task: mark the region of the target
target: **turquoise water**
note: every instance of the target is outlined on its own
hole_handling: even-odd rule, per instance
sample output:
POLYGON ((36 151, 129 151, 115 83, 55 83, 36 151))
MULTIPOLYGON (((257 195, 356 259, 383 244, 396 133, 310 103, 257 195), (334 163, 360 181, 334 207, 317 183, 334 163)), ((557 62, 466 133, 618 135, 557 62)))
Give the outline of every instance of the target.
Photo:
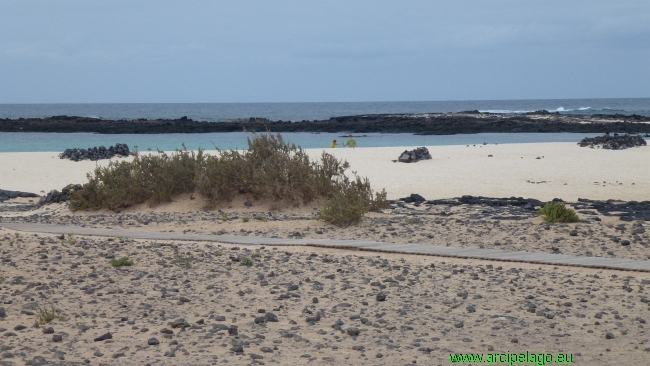
MULTIPOLYGON (((107 147, 119 143, 126 143, 131 148, 137 146, 140 151, 157 150, 169 151, 182 148, 183 143, 189 151, 201 148, 211 151, 216 146, 222 149, 247 149, 247 138, 251 137, 252 133, 234 132, 228 133, 181 134, 125 134, 115 135, 84 133, 0 133, 0 152, 61 152, 68 148, 85 148, 103 145, 107 147)), ((424 136, 420 135, 369 133, 354 135, 359 147, 429 146, 479 144, 485 143, 494 144, 555 142, 577 142, 586 137, 592 137, 600 134, 558 133, 492 133, 424 136)), ((345 141, 348 137, 340 133, 282 133, 283 139, 305 148, 328 148, 333 140, 345 141)))

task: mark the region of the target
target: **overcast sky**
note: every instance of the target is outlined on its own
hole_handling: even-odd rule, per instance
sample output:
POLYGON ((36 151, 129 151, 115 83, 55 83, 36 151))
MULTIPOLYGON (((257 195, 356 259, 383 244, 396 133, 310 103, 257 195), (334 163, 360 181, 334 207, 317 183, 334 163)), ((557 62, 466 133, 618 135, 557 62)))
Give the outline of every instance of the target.
POLYGON ((461 100, 650 97, 650 0, 552 0, 362 1, 358 0, 204 1, 154 0, 150 1, 28 0, 0 0, 0 103, 207 102, 288 102, 461 100))

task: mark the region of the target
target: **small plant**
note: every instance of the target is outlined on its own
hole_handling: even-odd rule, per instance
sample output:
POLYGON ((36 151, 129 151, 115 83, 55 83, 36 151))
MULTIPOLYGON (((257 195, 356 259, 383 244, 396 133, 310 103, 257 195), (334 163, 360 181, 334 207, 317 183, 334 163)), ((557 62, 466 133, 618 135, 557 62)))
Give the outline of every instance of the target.
POLYGON ((254 258, 259 258, 262 256, 258 253, 255 253, 251 256, 254 258))
POLYGON ((129 266, 133 265, 133 261, 131 260, 127 257, 123 257, 119 259, 112 259, 109 261, 110 265, 115 266, 113 267, 129 266))
POLYGON ((570 208, 567 208, 565 204, 561 202, 550 202, 545 204, 543 208, 537 211, 537 216, 542 216, 545 221, 549 222, 572 223, 581 221, 580 219, 574 210, 570 208))
POLYGON ((250 220, 250 218, 249 217, 246 217, 242 218, 242 221, 245 222, 249 222, 250 220))
POLYGON ((172 262, 184 268, 191 268, 192 262, 195 260, 194 256, 190 253, 187 254, 189 255, 185 256, 184 256, 180 254, 176 254, 174 259, 172 262))
POLYGON ((223 255, 223 253, 219 251, 217 251, 214 255, 219 257, 223 255))
POLYGON ((225 213, 221 215, 221 220, 224 221, 224 222, 229 220, 228 215, 227 217, 227 213, 226 215, 225 213))
POLYGON ((264 216, 258 215, 256 217, 255 215, 255 220, 260 221, 266 222, 267 220, 264 216))
POLYGON ((38 306, 37 323, 41 325, 48 323, 55 319, 61 321, 65 321, 68 319, 63 316, 62 311, 52 306, 48 309, 46 308, 44 309, 38 306))
POLYGON ((245 257, 241 259, 240 264, 241 265, 249 267, 253 265, 254 263, 254 261, 249 257, 245 257))

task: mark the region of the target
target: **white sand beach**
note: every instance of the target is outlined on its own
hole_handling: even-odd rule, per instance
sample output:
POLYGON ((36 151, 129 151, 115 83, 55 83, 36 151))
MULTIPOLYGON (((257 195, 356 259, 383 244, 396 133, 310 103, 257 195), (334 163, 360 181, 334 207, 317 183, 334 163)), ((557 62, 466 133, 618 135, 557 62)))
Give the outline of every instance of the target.
MULTIPOLYGON (((307 150, 311 158, 318 158, 324 150, 350 162, 352 170, 368 178, 375 189, 385 188, 391 200, 416 192, 428 199, 450 198, 465 195, 478 195, 494 197, 521 197, 548 200, 558 197, 568 201, 575 201, 579 198, 600 199, 647 200, 650 187, 650 146, 618 151, 584 148, 572 143, 528 143, 523 144, 460 146, 428 146, 433 159, 410 164, 392 162, 405 150, 414 147, 311 149, 307 150)), ((0 189, 41 193, 62 188, 69 183, 83 183, 87 180, 86 175, 97 166, 107 166, 108 160, 96 162, 87 161, 75 162, 58 158, 58 152, 32 152, 28 153, 0 153, 0 189)))
MULTIPOLYGON (((566 354, 578 365, 646 364, 650 343, 645 327, 650 316, 646 289, 650 282, 650 273, 536 263, 500 261, 352 250, 265 244, 263 237, 376 241, 398 250, 405 243, 449 249, 496 250, 537 253, 541 259, 552 254, 605 258, 622 262, 650 260, 650 227, 640 215, 626 217, 634 222, 588 208, 578 210, 584 222, 568 224, 547 224, 529 208, 483 205, 398 207, 379 213, 368 213, 359 225, 335 227, 317 219, 318 202, 297 209, 275 210, 258 201, 248 205, 241 196, 217 210, 204 211, 202 201, 185 195, 154 208, 145 203, 117 211, 71 212, 65 203, 51 204, 41 213, 8 210, 0 213, 0 223, 62 225, 64 235, 0 227, 3 256, 0 266, 2 313, 0 323, 5 357, 35 364, 44 360, 113 364, 263 364, 364 365, 447 365, 450 353, 533 353, 566 354), (247 237, 255 244, 229 244, 217 241, 131 239, 123 234, 141 231, 247 237), (110 237, 79 235, 73 227, 120 230, 110 237), (36 328, 40 305, 60 315, 36 328), (128 257, 132 265, 113 269, 108 260, 128 257)), ((449 198, 470 194, 497 197, 519 196, 547 200, 557 197, 574 202, 580 197, 595 199, 648 200, 650 151, 647 147, 616 151, 581 148, 572 143, 429 147, 433 159, 410 164, 394 163, 401 152, 413 147, 307 150, 316 159, 324 150, 348 161, 360 175, 367 176, 375 189, 386 188, 390 199, 418 193, 428 199, 449 198)), ((109 162, 59 160, 57 153, 0 153, 0 188, 39 193, 86 181, 86 173, 109 162)), ((14 199, 30 206, 30 197, 14 199)))

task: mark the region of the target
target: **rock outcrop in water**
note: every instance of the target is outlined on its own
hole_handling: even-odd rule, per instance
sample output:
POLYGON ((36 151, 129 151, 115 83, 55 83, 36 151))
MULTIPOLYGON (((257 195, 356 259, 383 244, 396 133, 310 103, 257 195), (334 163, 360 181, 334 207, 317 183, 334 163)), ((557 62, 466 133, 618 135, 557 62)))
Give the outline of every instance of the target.
POLYGON ((416 162, 422 160, 427 160, 432 158, 431 155, 426 147, 419 147, 413 150, 406 150, 401 154, 397 160, 398 162, 409 163, 416 162))
POLYGON ((233 121, 219 122, 208 122, 196 121, 186 118, 160 120, 105 120, 85 117, 57 116, 40 119, 0 119, 0 132, 84 132, 114 134, 206 133, 217 132, 264 131, 278 132, 385 133, 411 133, 425 135, 440 135, 509 132, 510 133, 553 132, 603 133, 610 131, 621 133, 650 133, 650 121, 650 117, 635 115, 563 115, 542 111, 529 114, 507 114, 481 113, 477 111, 454 113, 400 114, 375 114, 334 117, 327 120, 290 122, 286 121, 272 121, 265 118, 251 118, 233 121))
POLYGON ((590 138, 585 138, 578 143, 579 146, 584 147, 590 147, 592 148, 597 147, 605 149, 617 150, 621 150, 634 147, 646 146, 647 142, 640 136, 636 135, 619 135, 615 134, 613 135, 605 134, 607 135, 590 138))
POLYGON ((117 155, 125 157, 129 155, 130 152, 127 144, 118 143, 114 146, 110 146, 108 149, 103 146, 84 149, 75 148, 73 149, 67 149, 58 156, 62 159, 69 159, 74 161, 89 160, 95 161, 105 159, 109 159, 117 155))

